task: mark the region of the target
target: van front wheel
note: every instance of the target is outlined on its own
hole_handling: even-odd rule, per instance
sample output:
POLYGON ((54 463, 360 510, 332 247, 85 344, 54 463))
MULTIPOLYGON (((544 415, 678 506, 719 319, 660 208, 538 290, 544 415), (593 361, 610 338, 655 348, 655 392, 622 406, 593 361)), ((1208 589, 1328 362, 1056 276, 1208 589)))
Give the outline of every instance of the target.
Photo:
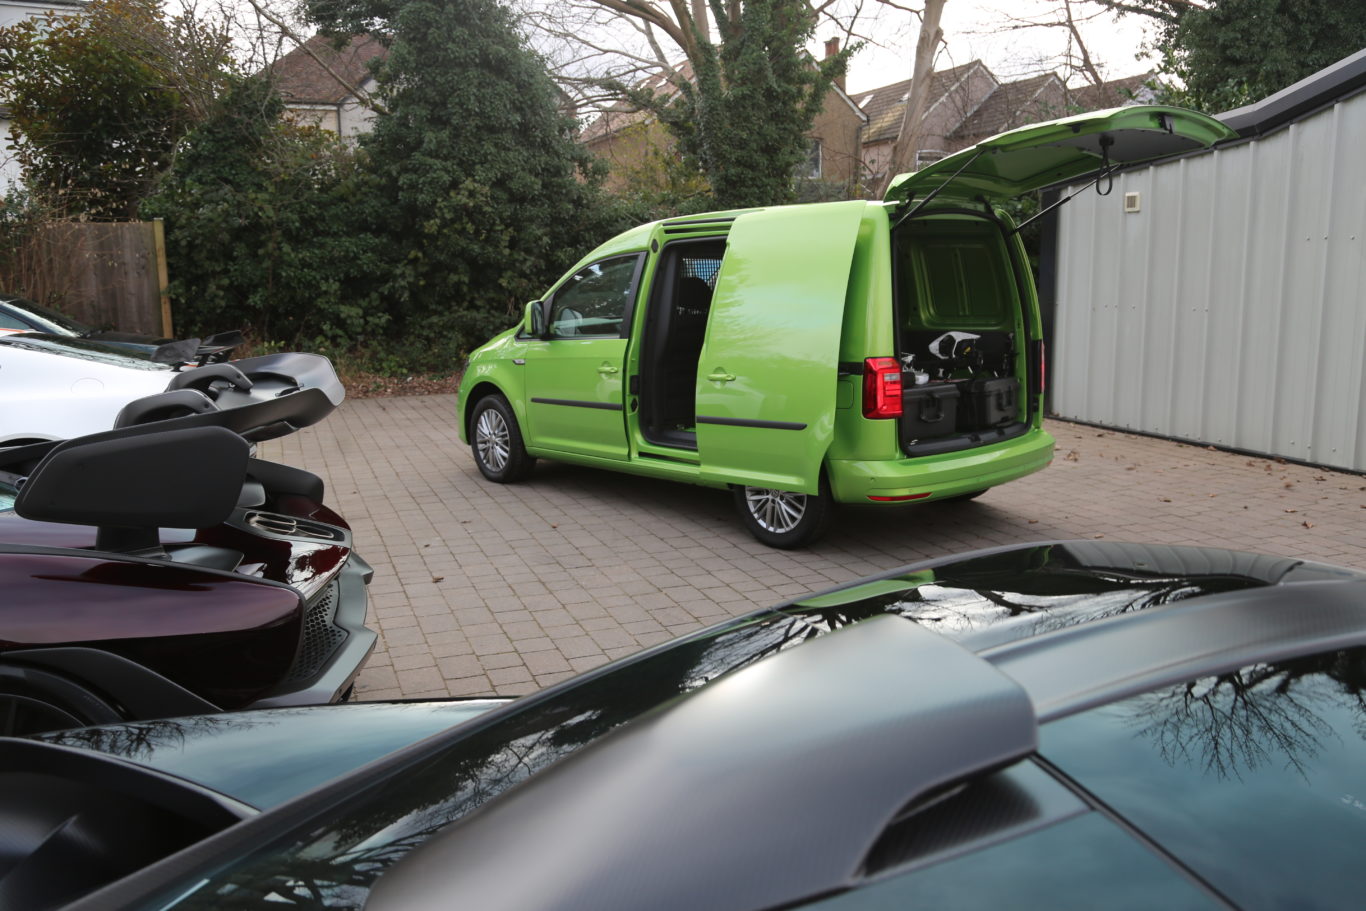
POLYGON ((500 395, 494 394, 481 399, 475 407, 471 420, 470 442, 474 460, 481 473, 489 480, 499 483, 512 483, 523 479, 531 472, 536 460, 526 452, 516 419, 508 402, 500 395))
POLYGON ((827 482, 822 477, 819 494, 813 495, 756 487, 734 487, 735 503, 745 525, 757 540, 769 546, 782 549, 790 549, 813 543, 826 532, 832 512, 832 503, 827 482))

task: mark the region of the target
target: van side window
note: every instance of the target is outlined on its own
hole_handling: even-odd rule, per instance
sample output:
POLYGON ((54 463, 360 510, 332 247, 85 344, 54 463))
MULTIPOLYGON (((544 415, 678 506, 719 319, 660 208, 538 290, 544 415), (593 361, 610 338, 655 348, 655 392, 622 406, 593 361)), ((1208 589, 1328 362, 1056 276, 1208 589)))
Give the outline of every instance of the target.
POLYGON ((549 318, 549 333, 552 338, 619 337, 634 293, 639 256, 631 255, 604 260, 586 267, 573 275, 561 286, 552 299, 549 318))

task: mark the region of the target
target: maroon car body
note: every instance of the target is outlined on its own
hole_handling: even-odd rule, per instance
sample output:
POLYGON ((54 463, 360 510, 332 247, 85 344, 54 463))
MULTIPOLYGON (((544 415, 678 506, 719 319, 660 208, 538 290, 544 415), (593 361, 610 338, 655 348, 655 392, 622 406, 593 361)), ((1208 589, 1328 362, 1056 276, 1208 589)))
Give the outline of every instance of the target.
POLYGON ((193 414, 158 407, 133 410, 158 418, 75 440, 0 451, 0 731, 15 733, 83 723, 162 717, 198 711, 335 702, 345 695, 377 638, 364 624, 370 568, 352 551, 350 528, 323 503, 323 483, 307 472, 247 456, 247 442, 269 438, 319 420, 342 396, 329 366, 320 376, 315 360, 291 363, 312 372, 312 386, 299 383, 296 368, 282 391, 259 379, 258 399, 193 414))

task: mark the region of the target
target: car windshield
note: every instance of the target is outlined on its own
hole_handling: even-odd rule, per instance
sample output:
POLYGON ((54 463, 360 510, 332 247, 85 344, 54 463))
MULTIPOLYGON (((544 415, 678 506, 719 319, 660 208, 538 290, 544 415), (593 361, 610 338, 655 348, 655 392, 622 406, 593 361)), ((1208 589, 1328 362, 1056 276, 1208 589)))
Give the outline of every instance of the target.
POLYGON ((91 328, 56 311, 23 298, 13 298, 1 301, 23 315, 27 320, 40 326, 40 331, 61 335, 74 335, 81 336, 90 332, 91 328))
POLYGON ((83 338, 35 333, 22 334, 0 337, 0 346, 20 348, 133 369, 158 371, 171 370, 172 366, 151 361, 152 353, 83 338))

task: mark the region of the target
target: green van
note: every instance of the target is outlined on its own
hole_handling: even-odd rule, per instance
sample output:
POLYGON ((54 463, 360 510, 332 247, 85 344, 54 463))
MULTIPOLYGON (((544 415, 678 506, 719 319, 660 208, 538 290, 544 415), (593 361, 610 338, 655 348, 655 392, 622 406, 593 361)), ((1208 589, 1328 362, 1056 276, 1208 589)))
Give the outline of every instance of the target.
POLYGON ((885 505, 967 498, 1045 467, 1052 460, 1053 440, 1042 428, 1044 353, 1035 287, 1017 229, 998 204, 1010 196, 1132 163, 1206 147, 1235 134, 1210 117, 1172 107, 1135 106, 1073 117, 1004 133, 894 181, 883 202, 852 201, 712 213, 642 225, 599 246, 526 311, 522 322, 472 353, 459 392, 460 433, 485 478, 502 484, 524 478, 538 457, 733 490, 739 513, 757 539, 775 547, 798 547, 822 533, 834 503, 885 505))

